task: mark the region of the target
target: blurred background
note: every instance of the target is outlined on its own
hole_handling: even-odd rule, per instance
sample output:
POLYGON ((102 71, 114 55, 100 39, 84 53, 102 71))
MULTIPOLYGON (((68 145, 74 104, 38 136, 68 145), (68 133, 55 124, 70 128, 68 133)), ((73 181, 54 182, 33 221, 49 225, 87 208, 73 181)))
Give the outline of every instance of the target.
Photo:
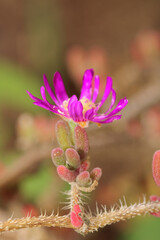
MULTIPOLYGON (((101 76, 101 85, 99 99, 102 97, 107 75, 112 76, 114 88, 117 92, 117 100, 126 96, 129 100, 129 105, 123 110, 123 119, 99 128, 93 124, 88 130, 91 149, 91 167, 101 167, 103 171, 102 178, 98 187, 88 202, 94 213, 96 204, 106 204, 108 209, 125 196, 128 204, 143 200, 144 194, 148 200, 150 195, 159 195, 160 191, 153 181, 151 169, 152 158, 154 151, 160 148, 160 12, 160 1, 156 0, 127 1, 81 0, 0 0, 0 151, 0 221, 4 221, 14 213, 13 217, 23 217, 29 213, 35 217, 46 210, 49 215, 55 209, 63 207, 61 203, 65 201, 65 196, 59 193, 68 189, 68 185, 58 178, 50 156, 51 149, 57 146, 54 131, 54 127, 58 117, 45 110, 33 105, 31 100, 26 93, 26 89, 35 95, 40 97, 40 87, 43 83, 42 74, 45 73, 51 84, 54 71, 60 71, 65 83, 66 88, 70 96, 74 93, 79 94, 84 71, 88 68, 94 68, 95 73, 101 76)), ((99 239, 144 240, 157 239, 160 235, 160 220, 151 216, 146 216, 108 226, 86 237, 89 239, 99 239)), ((74 239, 85 239, 72 230, 68 229, 57 229, 38 228, 21 230, 17 232, 1 234, 0 238, 8 240, 21 239, 25 240, 74 239)), ((66 214, 63 210, 60 214, 66 214)))

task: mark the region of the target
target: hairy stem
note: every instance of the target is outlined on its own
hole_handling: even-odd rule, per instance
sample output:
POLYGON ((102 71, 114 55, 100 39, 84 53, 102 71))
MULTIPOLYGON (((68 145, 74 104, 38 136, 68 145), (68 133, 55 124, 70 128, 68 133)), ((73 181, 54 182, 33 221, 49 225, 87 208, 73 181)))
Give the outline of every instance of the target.
POLYGON ((70 199, 70 211, 73 211, 74 204, 75 205, 77 204, 81 206, 82 204, 83 206, 81 198, 81 193, 79 189, 77 188, 77 184, 73 182, 71 184, 71 190, 69 191, 70 199))
MULTIPOLYGON (((93 232, 98 230, 98 228, 102 228, 113 223, 119 222, 120 221, 124 221, 135 217, 138 216, 144 215, 148 213, 152 213, 159 212, 160 210, 160 202, 147 202, 147 204, 144 200, 144 202, 128 206, 125 204, 126 205, 122 205, 117 209, 113 208, 109 211, 106 210, 105 206, 102 211, 97 209, 97 213, 95 217, 90 214, 86 215, 89 220, 89 225, 84 224, 81 228, 78 229, 78 232, 84 235, 90 232, 93 232)), ((51 214, 53 215, 49 216, 29 217, 18 219, 9 219, 5 222, 0 223, 0 232, 10 231, 17 230, 24 228, 41 227, 41 226, 46 227, 60 227, 71 228, 75 229, 75 227, 71 224, 70 220, 69 215, 60 216, 51 214)))
POLYGON ((117 209, 112 208, 110 211, 107 211, 105 206, 102 211, 98 211, 96 216, 90 218, 90 224, 88 228, 86 229, 85 230, 85 234, 89 232, 92 232, 98 230, 98 228, 102 228, 106 226, 106 225, 110 225, 117 222, 122 221, 124 221, 135 217, 138 216, 147 215, 145 214, 159 212, 160 210, 160 202, 146 202, 144 199, 144 202, 136 204, 136 203, 132 205, 128 206, 125 204, 126 205, 122 205, 117 209))
POLYGON ((8 219, 6 222, 0 223, 0 232, 10 231, 17 230, 24 228, 28 228, 39 227, 43 226, 44 227, 62 227, 71 228, 72 226, 68 217, 68 215, 62 216, 54 215, 50 215, 52 216, 45 216, 33 217, 29 217, 17 219, 8 219))

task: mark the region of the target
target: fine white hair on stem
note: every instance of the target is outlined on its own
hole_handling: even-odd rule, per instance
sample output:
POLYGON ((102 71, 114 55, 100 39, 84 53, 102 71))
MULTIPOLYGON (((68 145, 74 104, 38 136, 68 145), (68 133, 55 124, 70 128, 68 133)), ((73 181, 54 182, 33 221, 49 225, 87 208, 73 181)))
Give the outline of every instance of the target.
MULTIPOLYGON (((77 229, 72 225, 68 214, 60 217, 58 210, 55 216, 53 212, 49 216, 45 213, 43 216, 42 214, 38 217, 33 217, 19 218, 21 219, 16 218, 12 219, 10 218, 6 221, 0 223, 0 232, 19 230, 19 229, 45 226, 48 227, 59 227, 72 228, 81 234, 86 235, 87 233, 96 231, 100 228, 104 227, 120 221, 124 221, 133 218, 137 216, 145 215, 149 213, 154 213, 160 211, 160 202, 150 202, 149 200, 147 203, 145 197, 142 202, 135 203, 131 205, 127 206, 126 203, 119 205, 119 209, 117 206, 113 206, 108 212, 106 206, 99 208, 96 203, 96 214, 93 216, 91 212, 87 213, 87 211, 84 216, 87 221, 87 225, 85 220, 84 223, 81 227, 77 229)), ((83 211, 82 214, 83 217, 83 211)))

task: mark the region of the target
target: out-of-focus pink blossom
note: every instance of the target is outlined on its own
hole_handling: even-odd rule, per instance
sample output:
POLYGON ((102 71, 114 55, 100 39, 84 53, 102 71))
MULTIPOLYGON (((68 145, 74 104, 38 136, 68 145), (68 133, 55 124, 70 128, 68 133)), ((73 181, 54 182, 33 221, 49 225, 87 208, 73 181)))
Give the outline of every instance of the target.
POLYGON ((109 65, 108 58, 106 52, 103 48, 95 46, 91 47, 88 49, 86 49, 81 46, 75 46, 71 47, 67 50, 66 57, 66 64, 69 72, 73 80, 78 87, 82 86, 81 85, 81 77, 85 69, 89 68, 92 66, 95 72, 99 74, 101 81, 101 85, 99 91, 100 96, 103 92, 103 90, 105 85, 107 72, 109 71, 109 65))
POLYGON ((134 59, 139 63, 143 65, 145 65, 149 63, 155 59, 155 58, 160 57, 160 33, 156 31, 150 30, 139 33, 137 36, 136 36, 131 45, 131 54, 134 59))

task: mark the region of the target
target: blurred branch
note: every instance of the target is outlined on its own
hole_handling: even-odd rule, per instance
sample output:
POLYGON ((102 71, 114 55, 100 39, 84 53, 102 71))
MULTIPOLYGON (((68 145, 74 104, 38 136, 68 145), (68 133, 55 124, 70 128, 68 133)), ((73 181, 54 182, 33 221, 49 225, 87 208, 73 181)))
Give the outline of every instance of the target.
POLYGON ((44 145, 42 145, 38 147, 33 149, 26 153, 21 156, 16 160, 1 173, 0 178, 0 189, 4 188, 9 185, 12 185, 13 183, 17 183, 22 176, 27 172, 31 170, 36 164, 41 162, 47 158, 51 157, 50 156, 51 148, 52 147, 48 144, 44 145))
POLYGON ((149 107, 154 104, 160 101, 160 81, 158 80, 156 81, 152 81, 152 83, 136 93, 134 96, 129 99, 129 102, 127 107, 126 108, 124 113, 123 114, 123 118, 126 120, 122 122, 124 123, 123 124, 130 119, 136 116, 141 113, 144 109, 149 107))

